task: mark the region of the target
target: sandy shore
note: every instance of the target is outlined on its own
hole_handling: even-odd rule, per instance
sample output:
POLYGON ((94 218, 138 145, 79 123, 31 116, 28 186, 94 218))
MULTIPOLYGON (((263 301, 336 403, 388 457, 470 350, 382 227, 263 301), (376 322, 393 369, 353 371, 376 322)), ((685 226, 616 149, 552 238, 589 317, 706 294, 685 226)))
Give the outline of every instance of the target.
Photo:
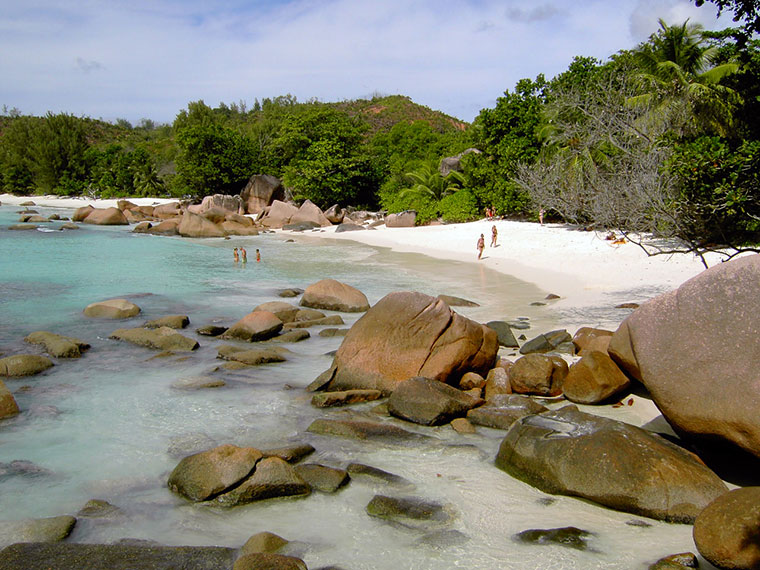
MULTIPOLYGON (((334 233, 334 227, 310 235, 351 240, 374 246, 390 248, 394 251, 418 253, 437 258, 476 263, 536 285, 548 293, 559 295, 558 306, 579 307, 628 301, 641 302, 666 291, 672 290, 705 269, 698 257, 690 254, 648 256, 640 247, 632 243, 612 244, 602 233, 578 230, 566 225, 508 221, 482 221, 468 223, 408 228, 388 228, 381 226, 374 230, 334 233), (482 259, 478 261, 476 245, 479 235, 484 234, 486 246, 482 259), (495 224, 498 234, 496 247, 490 247, 491 229, 495 224)), ((717 256, 709 260, 718 264, 717 256)))
MULTIPOLYGON (((0 194, 0 204, 7 205, 19 205, 22 203, 30 201, 41 207, 78 208, 89 205, 99 208, 103 208, 116 207, 119 200, 123 200, 125 198, 103 199, 94 199, 82 197, 62 197, 54 195, 32 196, 16 196, 8 194, 0 194)), ((158 205, 178 201, 177 199, 155 198, 128 198, 129 201, 139 206, 148 205, 158 205)))

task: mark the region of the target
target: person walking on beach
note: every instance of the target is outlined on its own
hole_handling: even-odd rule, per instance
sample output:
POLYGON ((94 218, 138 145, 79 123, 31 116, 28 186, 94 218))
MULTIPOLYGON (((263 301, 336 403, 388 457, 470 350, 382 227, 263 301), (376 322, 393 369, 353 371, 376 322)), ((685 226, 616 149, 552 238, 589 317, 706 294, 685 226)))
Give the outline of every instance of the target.
POLYGON ((247 252, 244 247, 240 247, 240 252, 242 263, 247 263, 247 252))
POLYGON ((476 259, 480 260, 485 247, 484 235, 482 234, 481 234, 476 246, 478 251, 478 258, 476 259))
POLYGON ((542 207, 539 211, 539 219, 540 225, 543 225, 544 221, 545 209, 543 208, 542 207))
POLYGON ((496 225, 492 225, 492 235, 490 247, 496 247, 497 237, 497 229, 496 225))
POLYGON ((238 249, 236 246, 233 251, 234 262, 237 263, 239 262, 239 256, 238 249))
POLYGON ((260 254, 259 249, 256 249, 256 261, 259 262, 261 261, 261 258, 260 254))

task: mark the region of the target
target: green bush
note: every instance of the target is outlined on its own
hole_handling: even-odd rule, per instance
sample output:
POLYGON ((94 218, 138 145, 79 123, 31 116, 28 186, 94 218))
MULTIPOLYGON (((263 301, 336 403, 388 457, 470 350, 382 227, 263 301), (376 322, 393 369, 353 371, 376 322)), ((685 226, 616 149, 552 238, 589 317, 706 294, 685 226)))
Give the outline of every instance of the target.
POLYGON ((474 195, 468 190, 462 189, 443 198, 438 204, 441 215, 445 222, 465 222, 473 220, 478 217, 478 202, 474 195))

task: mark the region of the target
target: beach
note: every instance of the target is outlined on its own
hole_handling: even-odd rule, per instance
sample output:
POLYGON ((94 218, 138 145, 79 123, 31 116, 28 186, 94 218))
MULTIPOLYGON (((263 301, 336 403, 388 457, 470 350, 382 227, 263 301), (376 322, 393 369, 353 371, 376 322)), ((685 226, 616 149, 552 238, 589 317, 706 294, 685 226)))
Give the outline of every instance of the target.
MULTIPOLYGON (((37 480, 19 476, 5 480, 2 506, 7 520, 75 513, 91 498, 106 500, 124 510, 118 524, 81 523, 73 542, 107 543, 126 538, 155 539, 164 544, 241 546, 254 531, 271 531, 310 546, 296 551, 313 568, 335 563, 354 568, 455 568, 458 560, 468 560, 471 568, 631 568, 670 553, 694 548, 689 527, 656 521, 632 525, 633 516, 567 497, 550 497, 494 468, 493 461, 504 432, 481 427, 476 434, 460 435, 447 425, 432 429, 404 425, 434 439, 424 446, 359 443, 310 434, 306 429, 316 419, 371 413, 372 404, 326 412, 311 405, 305 387, 330 364, 329 354, 340 346, 341 337, 314 337, 293 347, 288 361, 240 371, 222 369, 216 353, 221 341, 193 335, 202 346, 191 354, 156 358, 146 349, 108 339, 117 324, 82 318, 81 309, 94 300, 123 296, 134 300, 143 310, 137 322, 180 312, 191 316, 192 328, 210 323, 229 325, 259 303, 276 301, 278 289, 306 286, 328 276, 361 288, 372 304, 394 289, 457 295, 481 303, 481 307, 456 307, 456 311, 479 322, 527 318, 526 338, 561 327, 573 334, 581 326, 616 327, 632 310, 614 308, 615 302, 642 302, 702 271, 700 262, 690 255, 649 258, 633 244, 611 245, 602 235, 553 224, 486 220, 469 223, 412 228, 384 228, 334 234, 334 227, 302 232, 282 231, 207 240, 133 234, 129 226, 101 227, 83 224, 77 232, 60 232, 42 227, 36 232, 8 232, 4 236, 5 276, 1 351, 11 354, 29 351, 22 338, 34 330, 51 330, 84 339, 93 345, 85 358, 60 363, 34 380, 8 380, 23 413, 5 425, 3 448, 8 459, 29 461, 50 473, 37 480), (305 501, 271 501, 227 511, 193 508, 167 493, 166 478, 183 454, 223 444, 271 448, 309 441, 318 450, 310 461, 339 466, 356 461, 399 475, 419 485, 415 494, 449 505, 458 515, 453 529, 467 537, 461 544, 420 548, 417 533, 375 523, 363 509, 382 486, 357 480, 336 496, 316 494, 305 501), (590 552, 517 546, 508 538, 526 528, 574 525, 593 533, 590 552), (223 380, 227 385, 211 390, 181 390, 173 386, 178 379, 203 377, 223 380), (239 245, 263 250, 263 263, 233 264, 231 250, 239 245), (493 224, 498 230, 497 248, 487 246, 480 262, 474 245, 482 232, 488 245, 493 224), (45 493, 29 492, 44 483, 45 493), (372 535, 371 544, 356 539, 372 535)), ((580 409, 662 433, 669 428, 650 399, 633 393, 622 407, 580 405, 580 409)), ((7 226, 22 202, 33 201, 45 215, 56 207, 64 217, 80 206, 115 207, 117 200, 0 196, 7 226)), ((175 200, 143 198, 129 201, 146 206, 175 200)), ((520 354, 505 347, 499 355, 515 361, 520 354)), ((360 315, 342 314, 348 329, 360 315)), ((547 401, 549 408, 561 407, 565 401, 547 401)))

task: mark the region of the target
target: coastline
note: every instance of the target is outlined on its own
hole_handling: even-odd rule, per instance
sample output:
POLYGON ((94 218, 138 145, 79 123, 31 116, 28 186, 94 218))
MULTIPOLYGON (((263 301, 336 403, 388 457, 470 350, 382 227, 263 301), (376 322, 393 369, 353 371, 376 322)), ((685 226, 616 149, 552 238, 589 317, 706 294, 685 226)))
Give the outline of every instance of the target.
MULTIPOLYGON (((565 224, 540 224, 533 222, 483 219, 474 222, 406 228, 388 228, 383 225, 373 229, 336 233, 336 225, 309 232, 276 231, 284 235, 317 237, 352 241, 397 252, 416 253, 439 259, 473 263, 535 285, 547 293, 559 296, 552 304, 557 309, 572 310, 630 302, 641 303, 655 296, 674 289, 705 269, 698 257, 689 253, 668 254, 649 256, 634 243, 613 244, 602 232, 580 230, 565 224), (476 241, 481 233, 490 244, 491 228, 496 225, 498 233, 497 247, 485 247, 482 259, 477 261, 476 241)), ((102 208, 115 207, 119 199, 93 199, 78 197, 65 198, 52 195, 23 197, 2 194, 0 203, 14 206, 30 200, 40 207, 77 208, 89 205, 102 208)), ((165 198, 128 198, 131 202, 141 205, 155 205, 178 201, 165 198)), ((712 265, 719 262, 718 254, 708 254, 708 262, 712 265)))
MULTIPOLYGON (((556 307, 570 309, 629 302, 640 303, 661 293, 674 289, 705 269, 698 257, 689 253, 649 256, 634 243, 613 244, 600 232, 579 230, 563 224, 540 224, 532 222, 500 220, 492 221, 480 220, 475 222, 407 228, 388 228, 384 226, 369 230, 335 233, 335 227, 304 233, 304 235, 356 241, 371 246, 389 248, 393 251, 423 254, 434 258, 474 263, 532 284, 549 294, 557 295, 561 298, 552 304, 556 307), (486 246, 481 260, 477 260, 476 242, 481 233, 490 243, 491 229, 495 224, 498 232, 497 247, 486 246)), ((718 263, 716 255, 708 261, 718 263)))

